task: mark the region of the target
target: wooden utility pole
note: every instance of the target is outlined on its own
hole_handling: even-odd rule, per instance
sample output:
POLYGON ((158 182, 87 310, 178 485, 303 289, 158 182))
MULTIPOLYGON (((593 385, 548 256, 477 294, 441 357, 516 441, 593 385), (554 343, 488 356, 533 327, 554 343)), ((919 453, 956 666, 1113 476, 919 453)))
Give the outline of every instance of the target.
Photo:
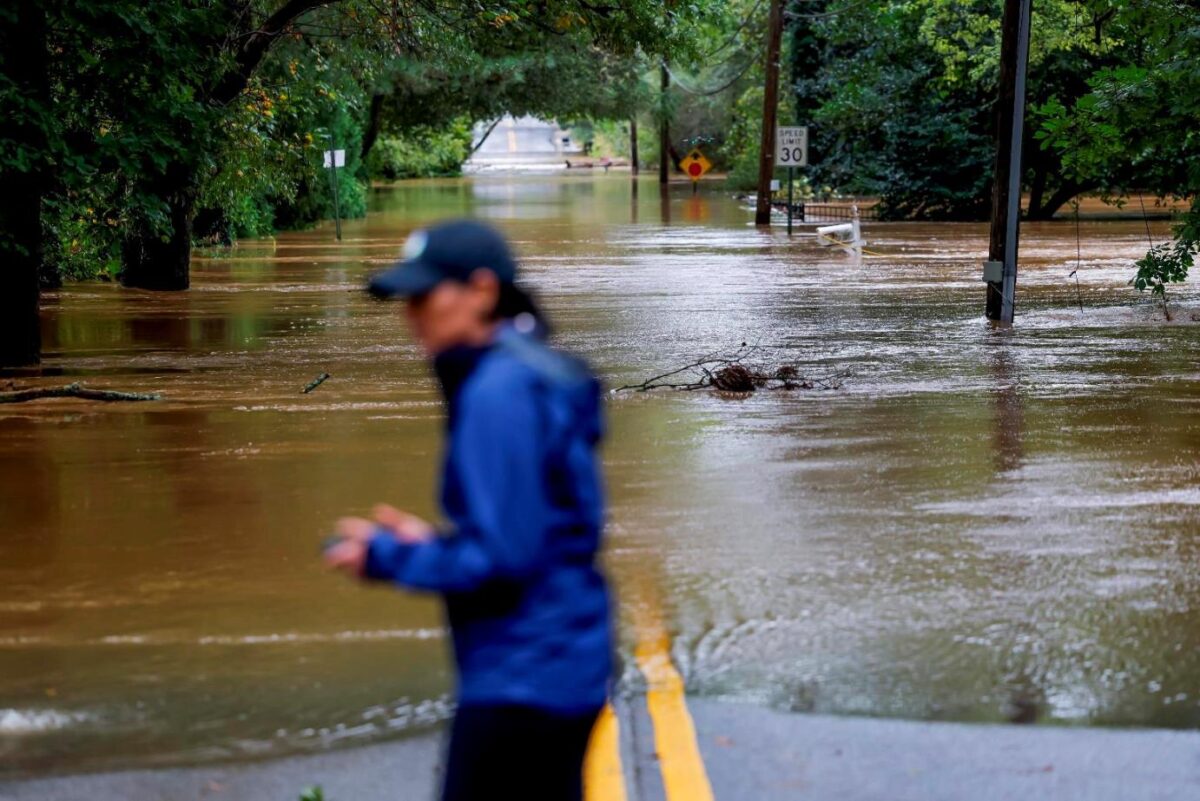
POLYGON ((988 263, 985 267, 984 279, 987 283, 986 318, 1004 324, 1012 324, 1014 315, 1019 232, 1026 81, 1030 39, 1031 0, 1005 0, 1003 15, 997 115, 996 150, 988 263))
POLYGON ((636 178, 639 174, 638 132, 636 116, 631 116, 629 123, 631 155, 631 175, 636 178))
POLYGON ((668 94, 670 87, 670 75, 665 60, 660 67, 660 83, 661 87, 660 102, 661 121, 660 126, 660 138, 659 183, 665 185, 669 182, 670 174, 670 137, 668 111, 668 94))
POLYGON ((758 226, 769 226, 771 215, 771 182, 774 177, 780 57, 783 23, 783 0, 771 0, 769 22, 765 71, 766 75, 764 98, 756 213, 755 221, 758 226))

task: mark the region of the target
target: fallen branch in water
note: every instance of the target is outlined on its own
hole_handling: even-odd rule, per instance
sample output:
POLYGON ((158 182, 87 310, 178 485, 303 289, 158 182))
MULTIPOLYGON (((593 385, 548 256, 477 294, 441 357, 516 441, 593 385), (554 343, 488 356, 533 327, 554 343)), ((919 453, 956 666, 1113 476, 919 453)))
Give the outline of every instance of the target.
POLYGON ((750 357, 762 349, 744 343, 732 354, 712 354, 670 371, 650 378, 640 383, 614 388, 613 393, 625 391, 644 392, 657 389, 672 389, 686 391, 710 388, 724 392, 747 393, 759 390, 840 389, 849 373, 840 372, 818 377, 804 376, 796 364, 786 363, 773 366, 747 362, 750 357))
POLYGON ((328 372, 323 372, 303 389, 302 394, 308 394, 310 393, 319 387, 327 380, 332 377, 328 372))
POLYGON ((45 398, 74 398, 110 402, 127 401, 133 402, 161 400, 162 396, 157 393, 133 393, 86 388, 77 382, 65 386, 0 392, 0 404, 25 402, 45 398))

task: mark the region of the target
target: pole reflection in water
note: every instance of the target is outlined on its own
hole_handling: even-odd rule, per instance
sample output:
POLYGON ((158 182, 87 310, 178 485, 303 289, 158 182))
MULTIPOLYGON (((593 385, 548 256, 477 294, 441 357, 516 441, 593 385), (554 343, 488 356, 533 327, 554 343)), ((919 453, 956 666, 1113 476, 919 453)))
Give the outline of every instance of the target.
POLYGON ((1004 473, 1016 470, 1022 466, 1023 447, 1024 413, 1018 378, 1014 370, 1012 357, 1005 344, 1000 344, 990 358, 995 379, 995 387, 992 392, 995 421, 995 458, 997 472, 1004 473))
POLYGON ((638 221, 639 189, 639 181, 638 177, 635 173, 630 182, 631 195, 630 202, 630 220, 631 224, 636 225, 638 221))

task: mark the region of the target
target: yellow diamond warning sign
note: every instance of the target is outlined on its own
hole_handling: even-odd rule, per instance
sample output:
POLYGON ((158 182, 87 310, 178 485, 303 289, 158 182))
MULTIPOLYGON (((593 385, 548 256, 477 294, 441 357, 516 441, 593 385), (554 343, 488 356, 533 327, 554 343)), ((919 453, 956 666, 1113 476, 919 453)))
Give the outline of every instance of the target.
POLYGON ((680 169, 688 175, 693 181, 697 181, 712 168, 712 164, 697 147, 690 151, 680 162, 680 169))

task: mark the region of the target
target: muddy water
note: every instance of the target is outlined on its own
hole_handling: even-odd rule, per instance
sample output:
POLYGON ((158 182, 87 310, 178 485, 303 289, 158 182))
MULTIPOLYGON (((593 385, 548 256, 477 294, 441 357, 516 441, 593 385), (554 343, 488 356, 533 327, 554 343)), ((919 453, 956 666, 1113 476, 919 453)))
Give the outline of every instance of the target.
POLYGON ((639 610, 661 610, 674 637, 673 654, 692 692, 805 711, 987 721, 1026 716, 1057 723, 1200 726, 1200 345, 1195 291, 1182 288, 1174 325, 1124 285, 1147 240, 1141 223, 1085 221, 1078 286, 1073 224, 1029 226, 1015 331, 994 332, 981 320, 981 225, 867 225, 870 254, 862 258, 749 226, 751 213, 721 191, 661 201, 653 182, 631 203, 627 177, 416 182, 376 193, 369 218, 348 224, 340 247, 325 229, 250 243, 196 260, 193 291, 165 296, 83 284, 46 297, 47 384, 79 379, 96 386, 164 392, 162 403, 97 405, 65 400, 0 408, 0 772, 35 772, 274 755, 402 735, 445 718, 450 681, 436 604, 387 590, 362 590, 323 572, 314 557, 329 520, 384 499, 432 516, 441 409, 431 380, 391 310, 361 296, 363 277, 391 260, 414 225, 451 214, 476 214, 509 232, 566 345, 586 355, 614 387, 749 341, 817 376, 849 371, 842 389, 730 398, 700 393, 625 395, 610 400, 610 569, 621 590, 626 649, 639 610), (299 390, 325 370, 334 377, 310 396, 299 390))

